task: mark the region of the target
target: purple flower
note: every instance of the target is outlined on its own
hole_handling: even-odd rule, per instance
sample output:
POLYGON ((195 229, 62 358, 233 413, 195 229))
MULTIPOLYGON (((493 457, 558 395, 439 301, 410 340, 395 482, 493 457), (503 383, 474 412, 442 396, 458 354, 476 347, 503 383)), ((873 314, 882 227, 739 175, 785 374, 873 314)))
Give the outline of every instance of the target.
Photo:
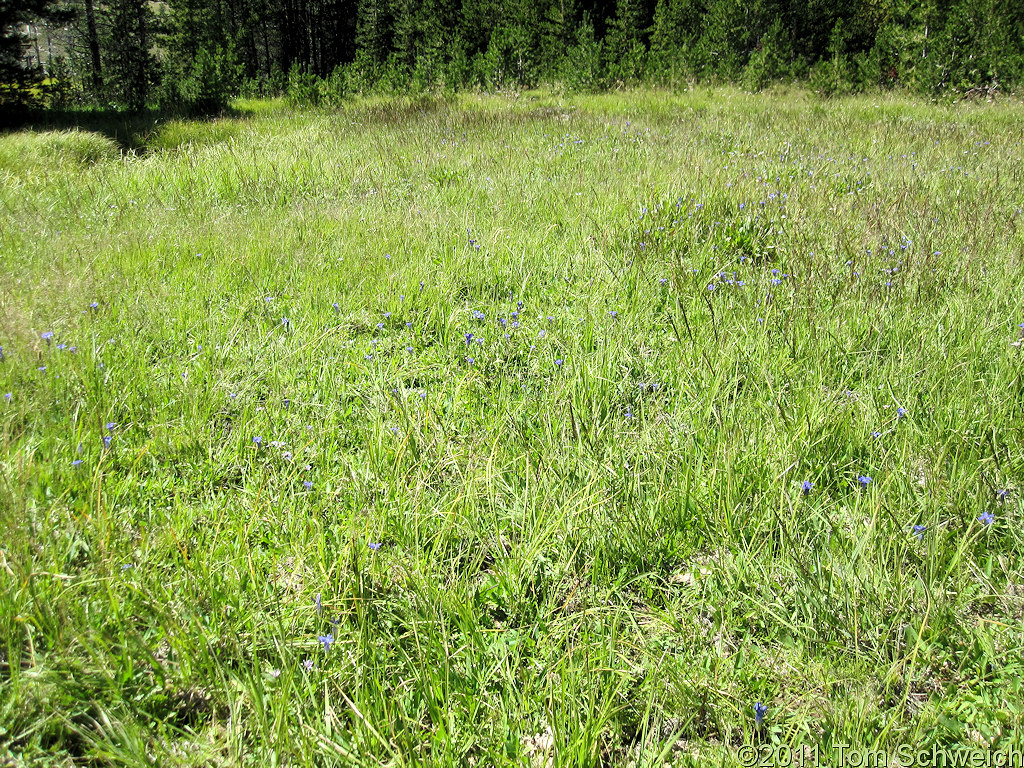
POLYGON ((563 364, 564 360, 562 359, 556 359, 554 362, 556 366, 561 367, 563 364))
POLYGON ((113 422, 109 422, 105 424, 105 427, 108 431, 113 432, 117 425, 117 424, 113 422))
MULTIPOLYGON (((996 491, 996 496, 999 501, 1005 501, 1009 494, 1009 490, 1005 489, 1001 489, 996 491)), ((11 396, 9 392, 5 397, 9 400, 11 396)))
POLYGON ((112 437, 109 435, 104 435, 102 439, 103 439, 104 448, 107 449, 109 448, 111 443, 112 437))
POLYGON ((919 541, 923 541, 925 532, 928 526, 925 525, 913 525, 913 534, 917 537, 919 541))
POLYGON ((332 306, 335 311, 340 311, 340 308, 338 303, 333 303, 332 306))
POLYGON ((257 449, 262 447, 263 440, 261 436, 254 436, 252 440, 252 442, 256 445, 257 449))
POLYGON ((310 481, 304 481, 303 484, 306 490, 311 490, 313 485, 314 484, 310 481))
POLYGON ((471 357, 467 357, 466 359, 469 365, 473 366, 475 362, 474 358, 471 357))
POLYGON ((899 418, 903 418, 907 415, 907 411, 904 407, 899 407, 897 410, 897 417, 899 418))
POLYGON ((4 399, 9 402, 11 401, 13 397, 13 392, 9 392, 4 394, 4 399))
POLYGON ((318 641, 323 645, 325 652, 329 652, 331 644, 334 642, 334 635, 330 633, 326 635, 322 635, 318 636, 318 641))
POLYGON ((318 593, 314 600, 314 606, 317 613, 322 613, 322 606, 321 593, 318 593))
POLYGON ((759 726, 762 725, 764 718, 767 713, 767 707, 760 702, 754 704, 755 725, 759 726))
POLYGON ((378 551, 381 547, 383 543, 377 542, 371 542, 366 545, 373 551, 378 551))
POLYGON ((93 301, 89 306, 92 310, 96 310, 99 306, 98 302, 93 301))
POLYGON ((307 659, 302 662, 303 666, 307 671, 311 671, 314 667, 314 663, 311 659, 307 659))
POLYGON ((866 490, 872 481, 872 479, 870 476, 860 475, 857 480, 862 490, 866 490))
POLYGON ((83 459, 77 459, 71 462, 71 466, 78 466, 82 464, 83 463, 83 459))
POLYGON ((980 522, 987 526, 991 526, 994 521, 994 516, 991 512, 987 511, 978 517, 980 522))
POLYGON ((52 339, 54 335, 52 331, 48 331, 41 334, 41 338, 49 343, 52 339))
POLYGON ((813 484, 810 480, 805 480, 802 484, 802 492, 804 496, 808 496, 813 488, 813 484))
POLYGON ((473 340, 474 336, 472 333, 466 333, 465 336, 465 341, 467 345, 471 344, 473 340))

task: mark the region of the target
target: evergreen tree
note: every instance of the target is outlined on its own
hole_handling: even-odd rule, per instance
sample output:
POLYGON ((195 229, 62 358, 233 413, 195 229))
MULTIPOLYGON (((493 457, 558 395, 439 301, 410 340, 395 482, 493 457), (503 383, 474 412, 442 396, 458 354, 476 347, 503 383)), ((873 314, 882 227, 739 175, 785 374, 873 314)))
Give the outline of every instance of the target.
POLYGON ((109 7, 109 34, 105 47, 107 51, 106 84, 111 102, 132 112, 141 111, 146 105, 156 72, 155 61, 150 50, 151 42, 150 32, 152 19, 147 0, 114 0, 109 7))

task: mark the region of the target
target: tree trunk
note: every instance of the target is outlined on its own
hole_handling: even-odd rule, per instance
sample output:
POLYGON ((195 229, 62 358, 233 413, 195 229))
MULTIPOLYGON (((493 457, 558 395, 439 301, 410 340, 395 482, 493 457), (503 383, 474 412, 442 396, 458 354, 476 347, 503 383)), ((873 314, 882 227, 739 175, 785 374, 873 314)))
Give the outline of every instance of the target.
POLYGON ((98 95, 102 90, 103 81, 100 54, 100 46, 97 29, 95 12, 93 0, 84 0, 87 30, 88 44, 91 62, 91 73, 94 91, 98 95))

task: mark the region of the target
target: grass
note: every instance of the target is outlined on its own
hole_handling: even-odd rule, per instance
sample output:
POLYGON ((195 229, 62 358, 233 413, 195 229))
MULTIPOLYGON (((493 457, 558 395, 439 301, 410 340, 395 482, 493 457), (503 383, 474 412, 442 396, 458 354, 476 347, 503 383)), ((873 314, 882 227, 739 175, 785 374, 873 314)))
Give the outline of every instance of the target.
POLYGON ((889 95, 823 102, 798 91, 755 96, 721 91, 355 101, 334 113, 291 111, 279 103, 241 103, 227 120, 160 124, 131 152, 90 131, 26 131, 0 136, 0 345, 0 520, 0 752, 12 765, 621 766, 748 764, 744 745, 781 745, 836 765, 840 747, 1020 749, 1024 737, 1020 488, 1024 477, 1024 383, 1021 362, 1024 130, 1018 102, 940 107, 889 95))

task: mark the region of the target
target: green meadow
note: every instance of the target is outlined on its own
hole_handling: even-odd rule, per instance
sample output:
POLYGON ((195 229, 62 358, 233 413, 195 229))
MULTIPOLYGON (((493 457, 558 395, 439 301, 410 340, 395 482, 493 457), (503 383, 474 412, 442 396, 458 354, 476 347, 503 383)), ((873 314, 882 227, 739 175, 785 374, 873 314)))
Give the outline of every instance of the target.
POLYGON ((302 111, 274 101, 238 101, 228 118, 147 123, 134 132, 43 127, 0 134, 0 766, 558 766, 853 765, 841 750, 1024 750, 1024 575, 1020 505, 1024 487, 1024 112, 1019 102, 935 104, 887 93, 827 101, 795 89, 755 95, 724 89, 573 96, 548 93, 348 101, 336 110, 302 111))

